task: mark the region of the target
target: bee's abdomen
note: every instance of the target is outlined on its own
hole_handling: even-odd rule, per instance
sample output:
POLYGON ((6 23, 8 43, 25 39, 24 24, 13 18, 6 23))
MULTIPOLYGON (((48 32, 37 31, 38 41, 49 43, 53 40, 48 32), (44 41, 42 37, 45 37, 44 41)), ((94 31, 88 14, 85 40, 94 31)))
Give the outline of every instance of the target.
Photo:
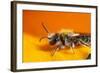
POLYGON ((91 41, 91 36, 86 36, 84 35, 79 38, 86 43, 90 43, 91 41))

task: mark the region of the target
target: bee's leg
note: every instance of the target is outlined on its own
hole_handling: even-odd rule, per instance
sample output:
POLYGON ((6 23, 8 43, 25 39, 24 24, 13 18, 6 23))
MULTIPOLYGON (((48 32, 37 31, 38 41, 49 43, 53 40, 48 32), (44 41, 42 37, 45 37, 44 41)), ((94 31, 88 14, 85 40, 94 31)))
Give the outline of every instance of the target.
POLYGON ((51 55, 52 56, 54 56, 57 52, 59 49, 59 47, 58 47, 54 49, 51 55))
POLYGON ((73 42, 72 44, 72 48, 75 48, 75 44, 73 42))
POLYGON ((70 46, 70 49, 73 54, 75 53, 73 49, 74 49, 75 45, 73 42, 70 46))

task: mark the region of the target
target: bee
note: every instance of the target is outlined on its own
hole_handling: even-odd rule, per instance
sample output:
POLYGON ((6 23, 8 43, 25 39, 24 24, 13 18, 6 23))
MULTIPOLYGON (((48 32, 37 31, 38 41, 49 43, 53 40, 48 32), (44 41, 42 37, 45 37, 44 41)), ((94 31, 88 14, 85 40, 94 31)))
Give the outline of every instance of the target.
POLYGON ((86 46, 90 47, 91 45, 91 35, 90 34, 82 33, 75 32, 71 31, 67 31, 64 29, 63 31, 54 33, 50 33, 44 24, 42 22, 42 26, 44 29, 48 34, 47 36, 44 36, 40 38, 40 43, 42 39, 43 41, 43 39, 47 38, 50 45, 54 45, 57 47, 55 48, 54 49, 54 50, 51 55, 53 55, 51 56, 55 55, 58 50, 63 49, 66 47, 68 47, 72 52, 73 53, 74 53, 73 49, 77 46, 86 46))

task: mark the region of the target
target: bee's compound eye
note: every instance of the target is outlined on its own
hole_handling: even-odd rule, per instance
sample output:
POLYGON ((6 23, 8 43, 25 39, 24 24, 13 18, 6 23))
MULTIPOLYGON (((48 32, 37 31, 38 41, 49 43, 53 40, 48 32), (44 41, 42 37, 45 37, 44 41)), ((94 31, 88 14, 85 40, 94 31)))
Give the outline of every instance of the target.
POLYGON ((53 45, 55 44, 57 40, 55 39, 57 38, 55 34, 56 33, 51 33, 53 34, 48 35, 49 42, 52 46, 53 45))
POLYGON ((49 36, 48 39, 51 40, 53 38, 49 36))

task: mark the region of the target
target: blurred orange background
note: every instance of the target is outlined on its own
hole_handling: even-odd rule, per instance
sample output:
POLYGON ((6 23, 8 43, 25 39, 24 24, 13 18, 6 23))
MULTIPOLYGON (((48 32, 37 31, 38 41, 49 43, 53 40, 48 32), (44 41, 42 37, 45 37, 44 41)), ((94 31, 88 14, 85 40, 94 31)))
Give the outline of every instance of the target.
MULTIPOLYGON (((50 55, 50 49, 49 51, 45 51, 43 50, 44 48, 43 49, 42 47, 42 51, 40 46, 39 48, 39 46, 47 44, 49 44, 47 40, 45 40, 41 43, 42 42, 38 42, 39 38, 44 36, 47 35, 47 34, 43 28, 41 24, 42 23, 44 23, 46 27, 47 27, 50 32, 54 32, 55 33, 61 30, 62 29, 71 29, 75 31, 75 32, 90 33, 91 31, 91 15, 88 13, 69 12, 59 12, 45 11, 41 11, 27 10, 23 10, 23 62, 39 62, 48 61, 65 60, 72 60, 83 59, 87 57, 90 51, 90 48, 87 47, 86 49, 86 46, 84 51, 84 47, 78 48, 81 50, 74 50, 76 51, 76 55, 66 54, 62 53, 67 50, 65 50, 62 52, 58 52, 58 54, 52 58, 50 55), (78 52, 81 51, 82 51, 82 52, 78 52), (83 52, 83 54, 81 53, 83 52), (73 57, 74 55, 74 59, 73 57)), ((45 48, 47 49, 49 48, 47 47, 45 48)))

